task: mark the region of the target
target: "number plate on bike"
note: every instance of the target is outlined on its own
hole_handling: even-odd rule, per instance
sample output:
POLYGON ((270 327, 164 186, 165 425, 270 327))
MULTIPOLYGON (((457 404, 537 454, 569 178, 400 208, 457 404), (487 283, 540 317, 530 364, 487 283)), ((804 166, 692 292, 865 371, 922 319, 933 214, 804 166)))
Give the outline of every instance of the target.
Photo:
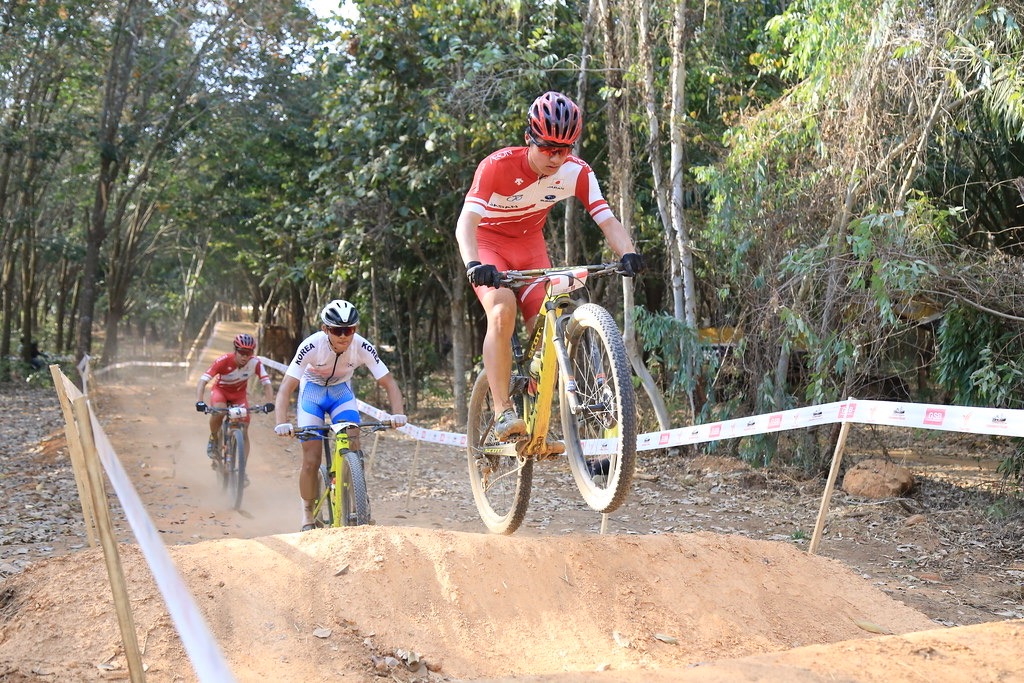
POLYGON ((536 286, 544 286, 546 291, 550 295, 556 295, 571 292, 584 287, 589 271, 585 269, 580 269, 552 272, 538 279, 527 288, 527 293, 536 286))
POLYGON ((230 406, 228 409, 228 414, 231 419, 240 419, 245 418, 247 414, 247 409, 243 406, 230 406))

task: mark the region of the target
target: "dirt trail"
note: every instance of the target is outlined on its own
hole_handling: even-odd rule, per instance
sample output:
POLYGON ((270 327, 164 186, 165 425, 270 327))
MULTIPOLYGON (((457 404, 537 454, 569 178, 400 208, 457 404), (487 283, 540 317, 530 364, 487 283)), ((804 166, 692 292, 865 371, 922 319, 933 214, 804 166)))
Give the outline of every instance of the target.
MULTIPOLYGON (((599 518, 581 506, 561 471, 538 477, 535 514, 545 519, 508 538, 484 534, 473 508, 462 454, 454 449, 419 447, 407 438, 387 437, 377 445, 370 485, 377 527, 296 533, 298 446, 273 435, 269 420, 254 418, 252 480, 242 515, 226 508, 204 456, 205 420, 193 411, 194 381, 163 377, 102 386, 94 400, 101 420, 238 680, 275 680, 408 681, 787 681, 1024 681, 1018 650, 1024 623, 1015 620, 943 630, 925 615, 897 601, 838 561, 806 554, 791 543, 754 540, 730 533, 592 534, 599 518), (414 671, 398 661, 413 652, 428 664, 414 671)), ((126 672, 101 552, 92 549, 38 563, 0 584, 0 681, 124 679, 126 672)), ((195 677, 140 553, 123 530, 122 556, 149 681, 193 681, 195 677)))

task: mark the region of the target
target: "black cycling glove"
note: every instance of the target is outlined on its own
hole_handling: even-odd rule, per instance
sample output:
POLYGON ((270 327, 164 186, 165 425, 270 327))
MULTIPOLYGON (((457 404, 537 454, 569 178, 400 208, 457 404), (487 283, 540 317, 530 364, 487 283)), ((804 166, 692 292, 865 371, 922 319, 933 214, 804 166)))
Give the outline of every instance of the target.
POLYGON ((196 411, 201 413, 206 411, 207 405, 205 402, 201 401, 197 401, 195 405, 196 411))
POLYGON ((273 412, 275 408, 275 403, 271 403, 267 402, 269 403, 264 404, 263 408, 264 412, 269 414, 273 412))
POLYGON ((467 277, 472 284, 476 286, 500 287, 500 276, 499 272, 495 266, 490 264, 482 264, 478 261, 471 261, 467 266, 467 277))
POLYGON ((622 256, 620 263, 620 267, 625 276, 632 277, 636 276, 644 270, 644 264, 641 255, 637 253, 627 253, 622 256))

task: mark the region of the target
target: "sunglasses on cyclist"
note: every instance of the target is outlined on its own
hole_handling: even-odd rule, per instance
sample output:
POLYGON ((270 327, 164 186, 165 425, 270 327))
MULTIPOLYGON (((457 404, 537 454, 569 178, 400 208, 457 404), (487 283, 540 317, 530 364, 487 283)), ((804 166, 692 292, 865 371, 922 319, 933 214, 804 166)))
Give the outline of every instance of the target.
POLYGON ((245 357, 250 357, 254 355, 254 350, 247 349, 243 349, 235 348, 235 352, 239 355, 245 357))
POLYGON ((529 139, 530 143, 537 147, 539 152, 547 156, 553 156, 564 153, 566 154, 570 153, 572 149, 572 145, 561 145, 547 144, 530 134, 529 139))
POLYGON ((343 337, 352 336, 355 331, 355 326, 348 327, 332 326, 327 326, 327 331, 331 334, 338 337, 343 337))

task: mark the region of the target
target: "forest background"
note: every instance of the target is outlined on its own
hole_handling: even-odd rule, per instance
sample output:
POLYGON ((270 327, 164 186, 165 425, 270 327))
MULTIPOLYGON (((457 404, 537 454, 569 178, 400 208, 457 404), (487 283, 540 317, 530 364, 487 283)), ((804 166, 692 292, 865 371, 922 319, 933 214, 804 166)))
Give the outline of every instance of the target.
MULTIPOLYGON (((217 302, 240 306, 265 334, 262 351, 286 361, 327 299, 348 298, 362 310, 364 333, 382 348, 413 409, 428 400, 447 406, 461 425, 484 323, 453 240, 455 222, 478 161, 500 147, 521 144, 527 105, 546 89, 569 93, 585 111, 585 132, 577 147, 649 264, 645 276, 593 292, 624 324, 639 375, 650 372, 652 413, 663 396, 672 425, 766 412, 855 396, 1020 408, 1024 394, 1024 7, 1019 1, 909 0, 566 1, 354 0, 344 15, 322 20, 296 0, 10 0, 0 8, 0 247, 2 290, 0 376, 9 381, 27 367, 32 343, 69 363, 95 353, 103 365, 118 361, 120 340, 141 338, 185 349, 217 302)), ((555 263, 597 262, 611 257, 586 213, 569 201, 554 210, 548 227, 555 263)), ((753 437, 729 446, 761 465, 779 456, 810 470, 823 467, 833 433, 809 433, 783 453, 771 437, 753 437)), ((1024 457, 1004 462, 1006 474, 1020 475, 1024 457)))

